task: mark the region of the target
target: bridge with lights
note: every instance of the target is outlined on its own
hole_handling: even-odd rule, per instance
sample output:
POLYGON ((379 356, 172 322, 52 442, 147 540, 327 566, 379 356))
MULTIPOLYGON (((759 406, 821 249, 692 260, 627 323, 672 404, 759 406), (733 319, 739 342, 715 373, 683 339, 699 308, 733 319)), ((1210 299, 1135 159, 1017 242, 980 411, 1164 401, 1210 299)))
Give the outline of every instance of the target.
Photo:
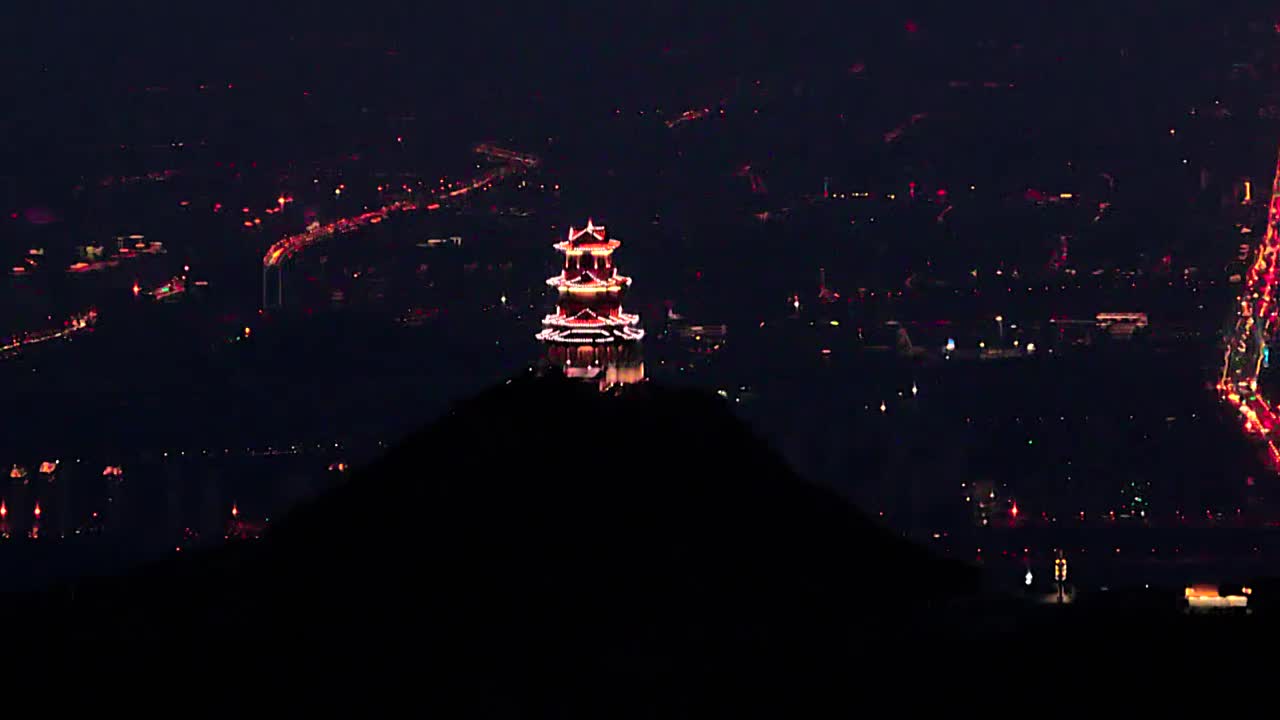
POLYGON ((1260 439, 1265 447, 1269 461, 1274 469, 1280 470, 1280 450, 1274 433, 1280 421, 1273 404, 1259 392, 1258 379, 1268 352, 1268 342, 1275 332, 1280 309, 1277 305, 1277 261, 1280 256, 1280 160, 1278 160, 1276 174, 1273 181, 1265 234, 1251 255, 1252 261, 1243 279, 1241 292, 1236 303, 1236 320, 1229 335, 1218 390, 1224 399, 1240 412, 1246 432, 1260 439))

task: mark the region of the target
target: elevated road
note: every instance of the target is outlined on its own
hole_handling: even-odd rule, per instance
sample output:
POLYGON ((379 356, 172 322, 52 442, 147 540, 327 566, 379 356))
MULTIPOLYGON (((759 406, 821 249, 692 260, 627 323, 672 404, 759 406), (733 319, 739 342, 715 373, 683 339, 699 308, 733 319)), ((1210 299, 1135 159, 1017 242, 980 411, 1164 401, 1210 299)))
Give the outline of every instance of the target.
POLYGON ((1278 160, 1276 174, 1273 182, 1265 234, 1255 250, 1236 305, 1237 314, 1233 330, 1227 338, 1227 347, 1218 389, 1224 399, 1236 408, 1242 416, 1245 431, 1259 438, 1264 444, 1273 467, 1280 471, 1280 452, 1275 431, 1280 422, 1272 402, 1263 397, 1258 388, 1258 378, 1268 353, 1268 343, 1276 331, 1280 309, 1277 305, 1277 261, 1280 257, 1280 160, 1278 160))

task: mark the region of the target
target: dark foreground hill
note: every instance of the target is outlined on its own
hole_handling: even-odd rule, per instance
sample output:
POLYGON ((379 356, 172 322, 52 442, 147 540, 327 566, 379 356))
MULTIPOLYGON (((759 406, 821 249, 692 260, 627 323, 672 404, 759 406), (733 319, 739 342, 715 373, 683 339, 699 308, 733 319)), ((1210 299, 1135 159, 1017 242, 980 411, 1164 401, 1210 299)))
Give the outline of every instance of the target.
POLYGON ((225 662, 228 669, 381 676, 422 673, 425 678, 553 699, 561 689, 587 681, 642 687, 738 672, 808 671, 855 665, 868 652, 912 647, 953 597, 975 591, 976 573, 936 559, 889 534, 832 495, 799 479, 713 396, 649 387, 609 397, 559 379, 520 378, 475 398, 352 477, 351 482, 281 521, 268 539, 184 557, 124 579, 90 582, 72 590, 9 601, 39 629, 32 646, 53 657, 85 643, 133 657, 225 662))
POLYGON ((462 405, 333 492, 291 514, 266 539, 185 556, 125 577, 2 601, 11 680, 31 671, 69 680, 113 670, 157 686, 175 677, 224 699, 225 688, 268 690, 292 704, 326 704, 341 696, 387 702, 460 701, 473 711, 503 717, 591 708, 597 717, 654 708, 665 718, 734 679, 738 691, 713 701, 718 708, 755 702, 742 688, 789 687, 788 700, 858 707, 863 703, 952 702, 942 688, 1039 688, 1051 694, 1072 683, 1122 680, 1149 657, 1164 656, 1163 669, 1187 668, 1178 652, 1206 657, 1246 645, 1256 628, 1205 626, 1128 610, 1046 618, 979 591, 976 571, 934 558, 882 529, 834 496, 799 479, 714 397, 647 386, 609 397, 555 378, 516 379, 462 405))

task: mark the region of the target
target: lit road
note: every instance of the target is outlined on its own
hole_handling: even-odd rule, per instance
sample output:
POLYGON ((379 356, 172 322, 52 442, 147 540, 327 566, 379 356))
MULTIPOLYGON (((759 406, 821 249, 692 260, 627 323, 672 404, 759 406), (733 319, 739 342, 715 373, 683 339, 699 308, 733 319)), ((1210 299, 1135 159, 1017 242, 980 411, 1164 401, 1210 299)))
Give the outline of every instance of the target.
POLYGON ((485 171, 468 182, 435 195, 430 202, 407 199, 395 201, 380 208, 353 216, 338 219, 325 224, 314 224, 303 232, 287 236, 276 242, 268 249, 263 258, 264 269, 277 267, 288 259, 309 247, 328 238, 352 232, 368 225, 377 224, 394 214, 422 209, 429 211, 439 209, 444 202, 488 188, 500 181, 537 167, 540 161, 537 157, 482 143, 474 149, 476 153, 506 164, 485 171))
POLYGON ((90 309, 81 313, 74 315, 66 320, 61 327, 48 329, 26 333, 5 339, 0 346, 0 356, 4 356, 19 352, 23 349, 34 345, 66 338, 78 333, 91 329, 96 322, 98 315, 96 309, 90 309))
POLYGON ((1277 261, 1280 256, 1280 162, 1278 162, 1271 196, 1265 235, 1248 270, 1237 304, 1237 315, 1233 331, 1228 338, 1223 370, 1218 389, 1226 401, 1235 406, 1243 417, 1245 431, 1260 438, 1266 446, 1272 466, 1280 471, 1280 452, 1274 432, 1280 422, 1273 405, 1258 393, 1258 377, 1267 354, 1267 342, 1276 330, 1280 308, 1277 304, 1277 261))

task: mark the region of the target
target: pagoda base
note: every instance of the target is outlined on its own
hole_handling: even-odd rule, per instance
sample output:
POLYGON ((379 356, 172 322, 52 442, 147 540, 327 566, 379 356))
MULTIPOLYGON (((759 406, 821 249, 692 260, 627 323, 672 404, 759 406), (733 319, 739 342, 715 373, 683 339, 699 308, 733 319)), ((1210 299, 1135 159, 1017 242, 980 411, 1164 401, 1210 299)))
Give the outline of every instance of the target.
POLYGON ((601 391, 619 386, 637 383, 644 380, 644 368, 640 346, 630 341, 604 344, 580 344, 552 343, 547 345, 546 361, 557 368, 567 377, 596 384, 601 391))

